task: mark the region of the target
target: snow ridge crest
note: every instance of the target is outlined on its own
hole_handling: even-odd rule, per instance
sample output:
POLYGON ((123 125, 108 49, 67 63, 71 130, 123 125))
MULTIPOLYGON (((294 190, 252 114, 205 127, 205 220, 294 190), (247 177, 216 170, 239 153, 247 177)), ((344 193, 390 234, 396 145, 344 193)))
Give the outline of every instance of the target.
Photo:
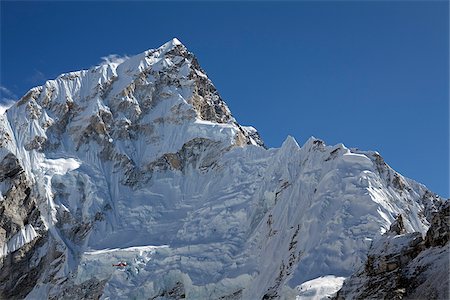
POLYGON ((90 69, 63 74, 39 87, 33 88, 0 118, 0 212, 0 251, 5 259, 0 258, 0 298, 10 298, 14 295, 30 299, 75 297, 84 293, 105 298, 172 297, 198 299, 271 299, 304 294, 302 283, 319 278, 318 282, 332 278, 327 293, 362 264, 371 242, 388 229, 398 214, 402 214, 405 232, 425 232, 441 199, 419 184, 400 175, 387 165, 378 153, 349 149, 342 145, 329 146, 312 136, 302 147, 289 135, 280 148, 266 149, 256 129, 238 123, 193 54, 175 38, 162 46, 134 56, 104 63, 90 69), (21 263, 13 266, 10 258, 20 252, 21 263))

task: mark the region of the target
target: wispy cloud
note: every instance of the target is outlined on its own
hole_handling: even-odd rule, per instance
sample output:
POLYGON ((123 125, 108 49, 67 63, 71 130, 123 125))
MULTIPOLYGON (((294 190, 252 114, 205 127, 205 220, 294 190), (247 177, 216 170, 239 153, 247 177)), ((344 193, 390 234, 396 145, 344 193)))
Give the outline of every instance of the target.
POLYGON ((0 85, 0 92, 1 98, 7 97, 9 98, 16 99, 17 97, 14 93, 7 88, 3 86, 0 85))
POLYGON ((32 75, 28 78, 28 81, 33 84, 41 84, 47 79, 46 75, 42 72, 36 69, 34 69, 34 71, 32 75))
POLYGON ((11 91, 7 88, 3 86, 0 85, 0 114, 2 114, 10 107, 16 102, 18 97, 11 91))
POLYGON ((130 57, 126 56, 128 55, 121 56, 117 54, 109 54, 109 55, 102 57, 101 56, 102 62, 103 63, 121 63, 130 57))

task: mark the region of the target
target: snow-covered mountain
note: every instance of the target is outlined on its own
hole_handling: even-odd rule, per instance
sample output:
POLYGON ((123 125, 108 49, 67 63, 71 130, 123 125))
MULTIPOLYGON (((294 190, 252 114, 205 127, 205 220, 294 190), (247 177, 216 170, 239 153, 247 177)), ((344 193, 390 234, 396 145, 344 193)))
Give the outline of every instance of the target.
POLYGON ((425 234, 437 208, 444 200, 412 180, 403 177, 388 166, 377 152, 348 149, 342 144, 328 146, 321 140, 312 137, 301 147, 289 136, 279 149, 266 149, 256 130, 238 123, 196 59, 178 40, 174 39, 157 49, 81 71, 68 73, 31 90, 0 118, 0 298, 55 299, 231 299, 294 299, 304 292, 302 283, 319 278, 333 284, 350 275, 363 264, 372 241, 388 230, 398 214, 402 214, 405 231, 425 234))

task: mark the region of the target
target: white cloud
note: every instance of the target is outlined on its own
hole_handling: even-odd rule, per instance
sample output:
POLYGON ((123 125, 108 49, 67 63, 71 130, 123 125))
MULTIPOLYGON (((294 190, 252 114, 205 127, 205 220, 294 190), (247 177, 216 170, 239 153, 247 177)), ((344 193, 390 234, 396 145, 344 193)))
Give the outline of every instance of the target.
POLYGON ((17 96, 11 91, 7 88, 3 86, 0 85, 0 94, 2 98, 8 97, 9 98, 17 98, 17 96))
POLYGON ((34 69, 34 73, 28 78, 28 81, 32 83, 33 84, 41 84, 46 81, 47 78, 44 73, 36 69, 34 69))
POLYGON ((101 57, 103 63, 119 63, 119 64, 123 62, 124 61, 130 57, 126 56, 121 56, 117 54, 111 54, 103 57, 101 57))

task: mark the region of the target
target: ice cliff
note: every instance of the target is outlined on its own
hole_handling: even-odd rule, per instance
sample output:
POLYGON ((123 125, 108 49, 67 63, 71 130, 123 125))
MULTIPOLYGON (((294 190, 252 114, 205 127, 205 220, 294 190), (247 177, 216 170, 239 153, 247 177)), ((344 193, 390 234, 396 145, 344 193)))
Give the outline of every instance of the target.
POLYGON ((348 277, 366 262, 369 247, 387 231, 398 215, 403 215, 403 232, 426 234, 437 208, 446 200, 428 191, 426 187, 395 172, 377 152, 352 150, 341 144, 330 146, 312 136, 302 147, 290 136, 280 148, 266 149, 256 129, 238 123, 195 57, 176 38, 159 48, 114 62, 106 62, 90 69, 64 74, 32 89, 0 117, 0 298, 53 299, 227 299, 294 299, 301 296, 301 284, 314 279, 348 277), (127 266, 112 266, 121 262, 127 266))

